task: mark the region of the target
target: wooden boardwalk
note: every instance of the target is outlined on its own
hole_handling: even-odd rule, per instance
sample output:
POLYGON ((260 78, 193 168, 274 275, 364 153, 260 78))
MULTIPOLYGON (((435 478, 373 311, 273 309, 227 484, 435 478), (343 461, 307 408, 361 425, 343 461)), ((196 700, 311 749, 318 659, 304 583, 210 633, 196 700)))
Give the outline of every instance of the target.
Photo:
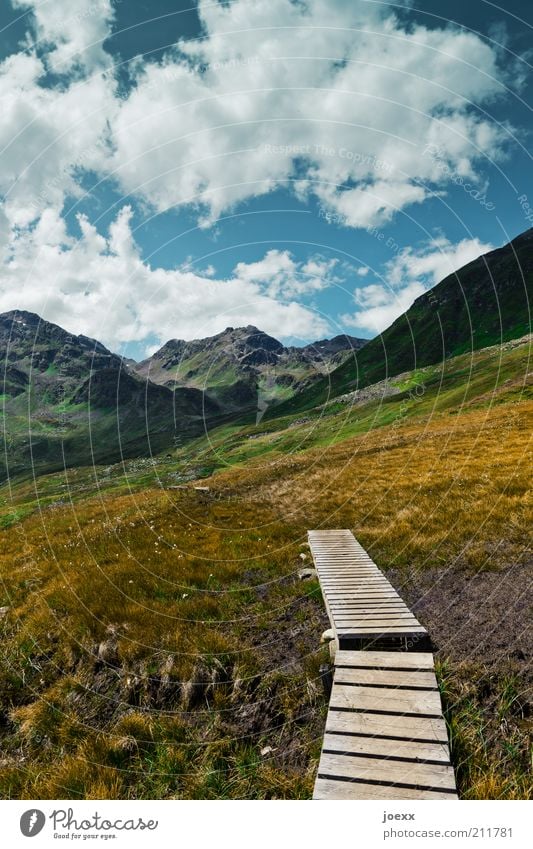
POLYGON ((408 608, 377 566, 348 530, 309 531, 308 536, 310 547, 318 574, 327 610, 337 643, 340 649, 385 648, 416 648, 420 650, 430 648, 427 631, 408 608))
POLYGON ((416 650, 429 639, 426 632, 349 531, 309 532, 309 539, 337 645, 333 684, 313 799, 457 799, 455 780, 451 763, 446 729, 431 653, 416 650), (346 650, 354 643, 362 650, 346 650), (387 650, 374 650, 378 644, 387 650))

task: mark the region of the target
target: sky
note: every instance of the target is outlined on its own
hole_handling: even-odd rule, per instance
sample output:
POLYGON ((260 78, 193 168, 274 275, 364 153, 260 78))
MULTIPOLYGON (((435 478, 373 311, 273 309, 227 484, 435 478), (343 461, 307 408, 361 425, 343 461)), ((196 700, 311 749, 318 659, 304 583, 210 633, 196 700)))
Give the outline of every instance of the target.
POLYGON ((97 338, 113 350, 140 359, 172 338, 203 338, 231 327, 254 324, 287 344, 303 344, 342 332, 370 339, 384 330, 424 292, 459 267, 533 226, 531 86, 533 11, 529 0, 441 2, 434 0, 226 0, 222 2, 151 0, 0 0, 0 311, 27 309, 74 332, 97 338))

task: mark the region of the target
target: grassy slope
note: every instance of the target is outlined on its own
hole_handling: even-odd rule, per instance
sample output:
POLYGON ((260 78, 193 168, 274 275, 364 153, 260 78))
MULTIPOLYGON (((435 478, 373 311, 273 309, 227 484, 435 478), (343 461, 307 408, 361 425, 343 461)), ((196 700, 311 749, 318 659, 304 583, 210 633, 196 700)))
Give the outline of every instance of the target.
POLYGON ((333 372, 328 379, 317 383, 305 392, 271 410, 270 416, 290 414, 307 409, 357 387, 364 387, 391 376, 509 340, 531 333, 531 304, 533 296, 533 263, 532 256, 533 230, 529 230, 507 245, 474 261, 443 280, 434 288, 417 299, 409 310, 397 319, 391 326, 333 372))
MULTIPOLYGON (((317 584, 296 579, 305 532, 310 526, 351 527, 379 565, 388 570, 401 592, 409 593, 413 576, 444 570, 445 575, 516 571, 516 581, 524 577, 528 522, 528 446, 532 403, 525 400, 524 379, 530 370, 527 344, 485 351, 398 379, 394 396, 334 404, 298 420, 275 421, 258 428, 226 427, 179 450, 173 460, 134 461, 109 469, 78 470, 4 488, 1 570, 3 581, 3 660, 8 672, 2 683, 2 759, 0 789, 2 797, 131 798, 307 797, 311 790, 326 709, 317 668, 323 659, 318 636, 327 623, 317 584), (207 494, 165 486, 214 471, 207 494)), ((454 756, 462 795, 480 798, 527 796, 527 701, 523 666, 511 661, 505 639, 494 656, 439 654, 440 676, 451 723, 454 756)), ((444 635, 431 632, 438 645, 444 635)))
MULTIPOLYGON (((196 390, 178 389, 174 396, 170 393, 145 405, 145 389, 140 381, 137 395, 118 406, 113 397, 108 404, 86 402, 55 402, 27 393, 0 403, 0 411, 3 421, 3 439, 6 453, 0 458, 0 481, 26 473, 32 468, 34 474, 41 475, 61 468, 87 465, 93 459, 95 463, 116 462, 120 457, 129 458, 173 448, 175 433, 194 435, 202 434, 205 428, 202 397, 196 390)), ((210 404, 206 409, 211 422, 216 409, 210 404)), ((159 387, 149 387, 153 394, 164 391, 159 387)))

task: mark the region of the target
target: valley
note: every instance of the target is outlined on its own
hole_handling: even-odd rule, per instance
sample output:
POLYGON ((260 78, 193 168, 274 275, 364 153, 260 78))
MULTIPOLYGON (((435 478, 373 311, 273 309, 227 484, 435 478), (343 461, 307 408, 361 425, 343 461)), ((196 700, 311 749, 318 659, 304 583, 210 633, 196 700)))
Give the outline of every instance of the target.
POLYGON ((300 580, 297 573, 306 559, 305 536, 308 526, 350 527, 430 630, 437 649, 438 675, 450 729, 454 764, 462 798, 523 798, 528 795, 528 741, 531 719, 530 620, 527 601, 533 568, 528 553, 531 396, 530 336, 406 374, 367 397, 351 396, 308 413, 305 422, 292 417, 256 424, 223 426, 166 454, 111 465, 73 469, 2 488, 3 651, 8 675, 4 682, 1 785, 3 795, 80 798, 307 798, 311 793, 327 703, 318 671, 326 656, 319 642, 327 621, 317 581, 300 580))

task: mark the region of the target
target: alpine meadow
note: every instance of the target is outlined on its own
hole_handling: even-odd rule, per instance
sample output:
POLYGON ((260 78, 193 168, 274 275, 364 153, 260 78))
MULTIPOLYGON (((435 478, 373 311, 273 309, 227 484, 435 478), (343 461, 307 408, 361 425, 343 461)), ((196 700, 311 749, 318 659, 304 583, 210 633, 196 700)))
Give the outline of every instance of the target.
POLYGON ((456 2, 298 0, 153 0, 6 0, 0 14, 0 398, 3 449, 0 459, 0 800, 135 801, 380 799, 380 817, 407 800, 528 800, 533 799, 531 474, 533 242, 531 8, 525 0, 456 2))

